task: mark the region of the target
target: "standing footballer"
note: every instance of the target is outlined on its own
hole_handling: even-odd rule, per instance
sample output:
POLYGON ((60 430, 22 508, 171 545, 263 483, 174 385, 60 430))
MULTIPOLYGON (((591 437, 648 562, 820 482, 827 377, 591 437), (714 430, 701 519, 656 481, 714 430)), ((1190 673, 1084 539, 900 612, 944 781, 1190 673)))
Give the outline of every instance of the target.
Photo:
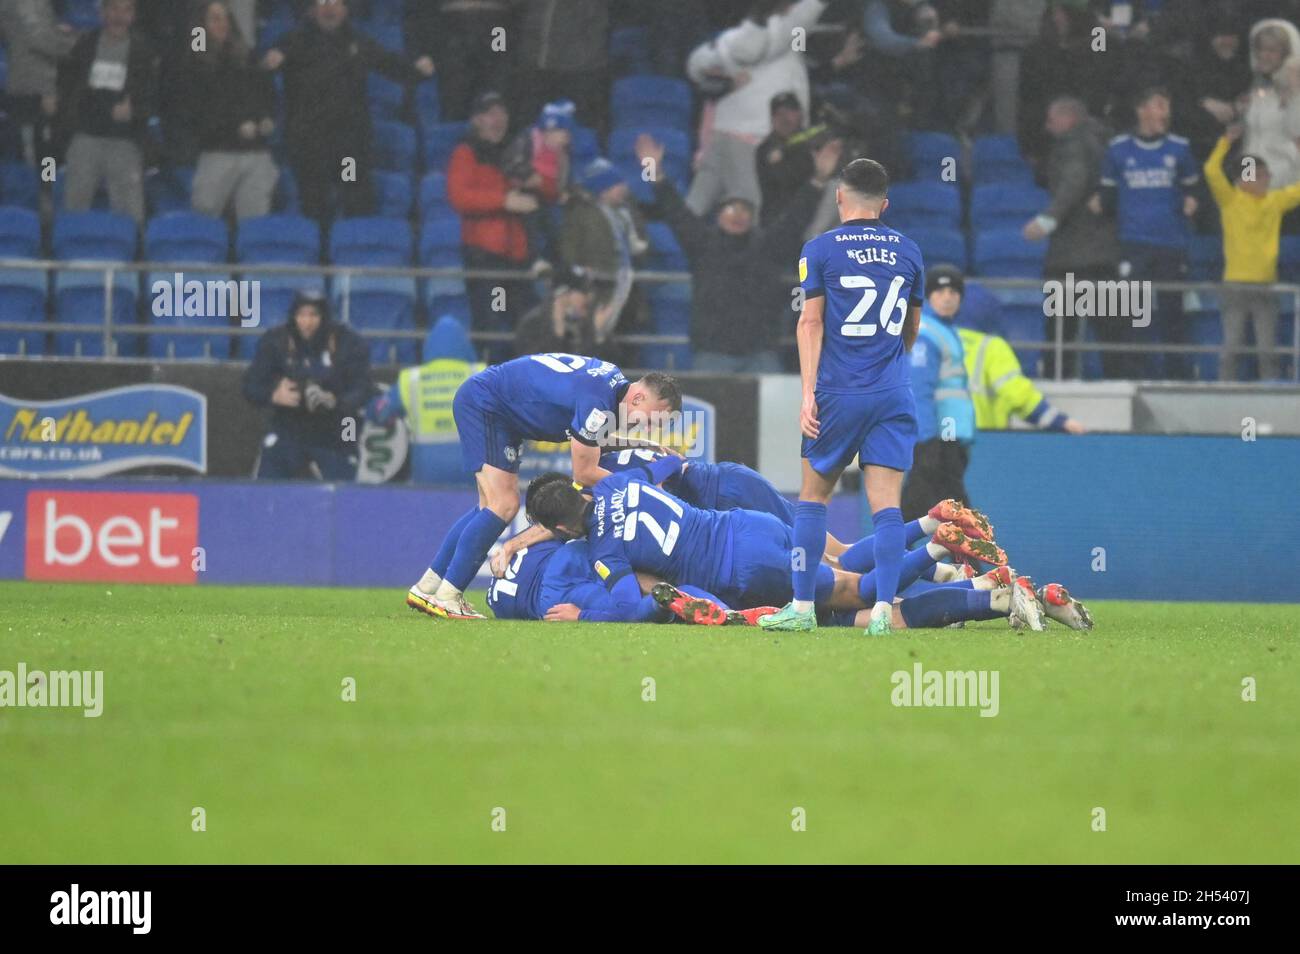
POLYGON ((875 532, 876 595, 867 634, 888 634, 905 546, 900 500, 903 472, 910 466, 917 429, 907 353, 917 337, 924 286, 923 260, 916 243, 878 221, 887 206, 888 173, 878 162, 860 157, 843 168, 836 195, 841 224, 806 243, 798 266, 805 299, 797 329, 802 383, 802 487, 795 515, 792 558, 794 600, 778 612, 758 619, 764 629, 804 631, 816 629, 814 602, 817 572, 825 547, 828 502, 843 470, 857 456, 863 471, 875 532))

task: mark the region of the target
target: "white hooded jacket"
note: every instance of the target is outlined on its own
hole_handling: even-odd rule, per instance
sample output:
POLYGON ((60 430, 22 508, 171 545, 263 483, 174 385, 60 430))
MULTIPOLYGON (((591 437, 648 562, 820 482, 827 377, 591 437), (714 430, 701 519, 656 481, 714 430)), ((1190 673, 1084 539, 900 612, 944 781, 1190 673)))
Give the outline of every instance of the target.
POLYGON ((1244 135, 1243 148, 1246 153, 1259 156, 1267 163, 1271 177, 1271 189, 1280 189, 1300 180, 1300 150, 1295 142, 1300 135, 1300 31, 1288 21, 1280 19, 1265 19, 1253 25, 1250 32, 1250 53, 1252 70, 1255 75, 1244 116, 1244 135), (1260 75, 1256 61, 1255 40, 1260 31, 1271 27, 1281 30, 1289 41, 1290 52, 1283 64, 1270 76, 1260 75))

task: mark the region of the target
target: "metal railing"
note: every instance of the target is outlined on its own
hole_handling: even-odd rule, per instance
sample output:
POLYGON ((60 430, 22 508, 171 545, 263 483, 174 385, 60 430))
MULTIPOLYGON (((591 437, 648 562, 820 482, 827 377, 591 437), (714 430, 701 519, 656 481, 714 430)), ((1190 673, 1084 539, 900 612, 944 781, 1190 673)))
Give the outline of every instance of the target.
MULTIPOLYGON (((180 275, 209 280, 239 280, 239 276, 300 276, 311 279, 342 278, 335 297, 341 301, 340 318, 346 322, 350 318, 352 278, 402 278, 414 280, 473 279, 519 283, 540 280, 529 271, 470 269, 458 267, 401 267, 190 262, 125 262, 0 259, 0 284, 5 271, 99 273, 103 274, 103 311, 99 328, 106 360, 115 360, 115 334, 178 336, 193 335, 246 337, 262 335, 280 320, 246 328, 233 323, 227 327, 117 323, 113 316, 114 291, 118 274, 180 275)), ((1057 316, 1051 339, 1007 339, 1014 349, 1052 355, 1056 380, 1063 380, 1064 355, 1075 352, 1124 352, 1132 354, 1223 354, 1223 345, 1087 341, 1065 341, 1064 331, 1068 316, 1057 316)), ((1292 359, 1291 378, 1300 383, 1300 284, 1276 283, 1267 287, 1272 293, 1291 297, 1292 337, 1291 344, 1236 348, 1234 354, 1241 356, 1272 354, 1292 359)), ((93 325, 83 322, 9 322, 0 314, 0 331, 19 333, 89 334, 93 325)), ((1032 292, 1041 298, 1044 293, 1044 280, 972 277, 990 291, 1032 292)), ((1189 292, 1216 297, 1225 286, 1220 282, 1150 282, 1153 292, 1189 292)), ((614 341, 635 345, 690 345, 687 335, 643 334, 615 334, 614 341)), ((353 329, 366 339, 423 341, 429 329, 353 329)), ((690 272, 635 271, 632 277, 640 284, 691 284, 690 272)), ((470 331, 470 339, 478 344, 513 340, 510 332, 470 331)), ((1079 319, 1085 321, 1118 321, 1124 318, 1096 317, 1079 319)), ((779 341, 782 346, 793 346, 796 340, 790 334, 779 341)), ((792 288, 798 283, 789 275, 792 288)))

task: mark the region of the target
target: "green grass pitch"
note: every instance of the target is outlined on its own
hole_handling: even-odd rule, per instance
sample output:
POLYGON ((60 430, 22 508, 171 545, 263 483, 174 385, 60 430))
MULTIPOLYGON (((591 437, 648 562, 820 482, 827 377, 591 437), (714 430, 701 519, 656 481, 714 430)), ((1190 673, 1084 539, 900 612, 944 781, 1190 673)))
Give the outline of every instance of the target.
POLYGON ((776 637, 749 629, 523 623, 437 623, 406 610, 401 591, 0 583, 0 669, 104 670, 104 713, 96 720, 69 709, 0 708, 0 863, 107 863, 360 862, 869 863, 1238 863, 1300 861, 1300 707, 1294 606, 1099 603, 1095 633, 1016 634, 1000 622, 869 639, 850 629, 776 637), (891 705, 891 674, 920 662, 926 670, 998 670, 1000 714, 982 719, 974 708, 902 708, 891 705), (1244 678, 1256 679, 1257 701, 1242 701, 1244 678), (356 702, 342 701, 344 678, 356 680, 356 702), (193 808, 206 812, 206 832, 192 831, 193 808), (1095 808, 1105 809, 1105 831, 1093 831, 1095 808), (806 831, 793 831, 796 807, 804 809, 806 831), (492 830, 497 808, 504 809, 505 832, 492 830), (655 700, 643 701, 645 678, 653 678, 655 700))

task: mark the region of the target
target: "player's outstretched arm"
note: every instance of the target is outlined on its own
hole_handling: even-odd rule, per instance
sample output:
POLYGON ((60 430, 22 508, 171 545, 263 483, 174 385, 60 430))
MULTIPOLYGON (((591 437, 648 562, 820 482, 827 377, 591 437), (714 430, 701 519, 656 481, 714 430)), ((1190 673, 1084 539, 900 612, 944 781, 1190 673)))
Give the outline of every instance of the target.
POLYGON ((921 308, 918 306, 912 306, 909 311, 903 330, 903 341, 906 351, 910 353, 917 338, 919 331, 919 327, 921 316, 921 308))
POLYGON ((510 563, 519 552, 525 548, 555 539, 554 533, 539 524, 535 524, 504 542, 496 554, 491 558, 490 568, 494 576, 499 578, 504 576, 510 563))
POLYGON ((800 424, 803 435, 811 439, 817 437, 819 427, 815 391, 824 332, 824 315, 825 297, 819 296, 805 300, 797 325, 796 334, 798 346, 802 388, 802 404, 800 414, 800 424))

